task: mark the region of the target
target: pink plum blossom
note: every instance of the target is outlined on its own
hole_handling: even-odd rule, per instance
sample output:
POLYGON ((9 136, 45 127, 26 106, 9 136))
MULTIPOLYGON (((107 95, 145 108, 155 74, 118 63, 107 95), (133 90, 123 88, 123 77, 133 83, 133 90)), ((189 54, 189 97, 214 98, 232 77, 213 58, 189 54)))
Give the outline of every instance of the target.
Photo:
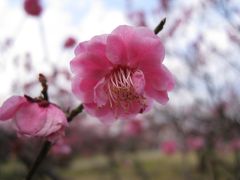
POLYGON ((25 12, 29 15, 33 16, 37 16, 41 15, 42 11, 42 7, 40 1, 41 0, 25 0, 23 5, 24 7, 25 12))
POLYGON ((120 25, 110 34, 101 35, 93 37, 90 41, 81 42, 75 49, 75 57, 70 63, 72 72, 74 73, 74 77, 72 81, 72 89, 74 94, 83 102, 85 110, 89 113, 105 121, 120 118, 131 117, 148 110, 153 99, 162 104, 166 104, 168 100, 168 91, 172 90, 174 86, 174 81, 172 75, 162 63, 165 55, 164 47, 159 37, 146 27, 133 27, 125 25, 120 25))
POLYGON ((64 134, 64 130, 68 123, 64 113, 56 106, 53 104, 48 103, 43 101, 38 103, 27 100, 27 98, 20 96, 12 96, 3 103, 2 107, 0 107, 0 120, 3 121, 11 119, 15 122, 17 131, 19 135, 30 137, 45 137, 51 141, 55 141, 64 134))

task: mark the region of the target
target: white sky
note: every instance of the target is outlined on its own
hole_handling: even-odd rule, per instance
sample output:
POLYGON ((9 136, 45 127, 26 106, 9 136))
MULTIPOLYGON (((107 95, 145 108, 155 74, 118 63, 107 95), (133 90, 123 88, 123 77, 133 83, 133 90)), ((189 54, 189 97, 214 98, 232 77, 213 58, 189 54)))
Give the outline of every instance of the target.
MULTIPOLYGON (((72 35, 78 38, 78 41, 88 40, 93 36, 98 34, 109 33, 117 26, 121 24, 130 24, 124 13, 125 8, 125 0, 43 0, 44 7, 44 12, 41 19, 27 17, 21 8, 21 0, 0 0, 0 46, 6 37, 17 37, 15 44, 9 51, 0 52, 0 105, 9 95, 12 80, 17 78, 21 82, 37 78, 37 73, 48 73, 52 70, 50 66, 43 61, 44 55, 43 43, 39 31, 39 19, 44 27, 44 34, 46 35, 47 43, 48 58, 53 62, 58 63, 60 66, 69 68, 69 62, 73 56, 73 50, 63 52, 61 48, 62 43, 67 35, 72 35), (20 57, 21 62, 26 52, 31 52, 34 62, 34 74, 26 74, 23 70, 23 63, 20 63, 20 67, 14 69, 12 64, 13 60, 16 56, 20 57)), ((186 53, 188 50, 188 43, 194 39, 199 31, 203 31, 205 40, 208 44, 212 44, 218 49, 222 51, 229 50, 228 40, 224 30, 225 22, 222 17, 207 8, 203 9, 198 8, 199 3, 203 0, 196 0, 186 1, 178 0, 174 5, 175 9, 172 14, 165 14, 167 17, 166 29, 170 27, 173 22, 182 14, 183 7, 191 7, 194 14, 189 21, 188 26, 182 27, 176 34, 177 38, 173 38, 167 41, 165 45, 168 50, 174 49, 186 53)), ((143 9, 148 13, 152 12, 152 8, 157 6, 157 0, 133 0, 136 9, 143 9)), ((186 71, 178 59, 174 60, 174 57, 166 57, 165 63, 172 71, 177 76, 178 71, 186 71)), ((161 17, 157 16, 152 18, 152 24, 156 24, 161 17)), ((17 92, 20 96, 24 93, 20 87, 17 92)), ((212 62, 213 57, 208 57, 212 62)))
MULTIPOLYGON (((0 0, 0 44, 8 37, 16 38, 14 46, 7 51, 0 52, 0 80, 1 84, 0 93, 0 103, 9 96, 9 92, 11 88, 11 81, 17 77, 20 82, 35 78, 39 72, 43 73, 47 73, 51 71, 51 67, 43 61, 45 51, 42 46, 43 42, 40 35, 40 24, 42 23, 44 29, 44 33, 46 37, 47 45, 48 59, 69 68, 69 62, 73 56, 73 50, 64 53, 61 48, 63 40, 69 35, 78 38, 78 41, 88 40, 93 36, 98 34, 109 33, 117 26, 123 24, 130 24, 121 9, 112 7, 103 0, 80 0, 82 1, 59 0, 43 1, 45 8, 41 19, 37 18, 33 18, 25 15, 21 8, 21 1, 11 0, 0 0), (19 68, 13 68, 12 62, 15 57, 19 56, 21 60, 27 52, 31 52, 34 61, 35 73, 37 74, 25 74, 21 62, 19 68)), ((20 89, 17 91, 20 95, 24 92, 20 89)))

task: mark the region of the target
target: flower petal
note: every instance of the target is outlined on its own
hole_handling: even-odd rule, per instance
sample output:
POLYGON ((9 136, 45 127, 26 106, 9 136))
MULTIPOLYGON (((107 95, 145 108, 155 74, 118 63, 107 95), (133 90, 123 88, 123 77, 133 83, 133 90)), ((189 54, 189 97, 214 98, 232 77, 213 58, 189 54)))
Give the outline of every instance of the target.
POLYGON ((151 88, 160 91, 171 91, 174 87, 175 82, 173 77, 171 74, 164 65, 160 65, 162 66, 157 66, 146 68, 144 69, 144 73, 146 81, 146 86, 147 88, 151 88))
POLYGON ((26 102, 26 99, 24 97, 20 96, 12 96, 3 103, 2 107, 0 107, 0 120, 7 120, 15 116, 16 113, 21 106, 22 104, 26 102))
POLYGON ((165 55, 165 51, 164 47, 161 42, 159 38, 159 37, 156 36, 156 38, 148 37, 141 37, 135 36, 137 37, 133 38, 131 42, 130 41, 128 46, 129 56, 129 63, 127 63, 131 66, 136 66, 140 68, 140 69, 145 68, 151 67, 157 65, 157 64, 161 64, 163 60, 165 55))
POLYGON ((41 129, 42 129, 46 121, 47 113, 47 108, 39 107, 40 106, 36 103, 27 103, 22 106, 16 114, 16 118, 15 120, 18 132, 23 135, 27 135, 32 136, 36 133, 41 129))
POLYGON ((88 77, 100 79, 107 73, 108 73, 112 66, 110 62, 107 60, 105 56, 97 55, 96 55, 92 53, 82 53, 77 56, 70 62, 70 66, 73 73, 77 74, 83 77, 88 77))
POLYGON ((46 120, 44 126, 35 134, 38 136, 45 136, 45 137, 57 132, 58 131, 63 128, 64 130, 68 123, 64 113, 58 108, 55 106, 51 104, 47 107, 47 113, 46 120))
POLYGON ((104 88, 105 84, 105 80, 104 78, 98 82, 94 88, 94 101, 97 105, 98 106, 100 107, 106 104, 108 100, 108 97, 104 88))
POLYGON ((131 67, 135 68, 139 66, 142 67, 156 65, 158 62, 159 64, 163 61, 165 53, 164 47, 161 42, 159 37, 156 35, 149 29, 145 27, 132 27, 124 25, 116 28, 112 33, 113 35, 117 36, 121 39, 127 50, 126 49, 127 58, 125 58, 127 65, 131 66, 131 67))
POLYGON ((124 42, 127 44, 132 41, 132 39, 136 37, 137 36, 141 38, 146 37, 150 37, 154 38, 157 36, 151 30, 145 27, 133 27, 126 25, 121 25, 117 27, 117 28, 113 30, 111 34, 119 36, 123 41, 124 42))
POLYGON ((91 40, 82 42, 80 43, 79 44, 76 48, 74 52, 76 56, 81 53, 90 52, 96 53, 96 54, 100 52, 100 51, 103 52, 105 51, 106 40, 108 35, 106 34, 102 35, 94 36, 91 40))
POLYGON ((110 123, 116 120, 116 116, 114 114, 112 109, 111 109, 109 104, 105 105, 106 106, 99 107, 94 103, 85 103, 84 106, 84 110, 88 113, 94 116, 99 118, 101 121, 102 122, 106 124, 110 123))
POLYGON ((98 79, 86 78, 84 79, 77 75, 72 79, 72 90, 75 95, 82 100, 82 102, 86 103, 93 102, 94 100, 94 88, 96 85, 98 81, 98 79))
POLYGON ((113 35, 109 35, 107 39, 106 52, 106 54, 108 58, 113 64, 117 64, 126 65, 127 59, 127 52, 124 44, 123 43, 122 39, 120 37, 113 35))
POLYGON ((135 90, 138 94, 142 94, 144 90, 145 84, 145 80, 144 75, 142 71, 139 70, 135 72, 134 73, 132 76, 133 85, 135 90))
POLYGON ((167 91, 160 91, 153 89, 149 90, 147 90, 147 95, 158 101, 160 104, 164 105, 168 102, 169 98, 168 97, 167 91))

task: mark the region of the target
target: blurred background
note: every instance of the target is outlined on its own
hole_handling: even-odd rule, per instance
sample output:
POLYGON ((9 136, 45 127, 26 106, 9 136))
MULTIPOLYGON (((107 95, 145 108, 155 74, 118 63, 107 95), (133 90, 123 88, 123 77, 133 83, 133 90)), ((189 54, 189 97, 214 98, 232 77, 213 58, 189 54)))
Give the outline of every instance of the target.
MULTIPOLYGON (((128 121, 117 121, 111 125, 104 125, 97 119, 83 113, 72 122, 66 133, 66 137, 53 146, 47 160, 43 164, 34 179, 73 180, 164 180, 240 180, 240 117, 239 113, 240 83, 240 5, 239 0, 100 0, 0 0, 0 104, 10 96, 27 94, 33 97, 40 95, 41 88, 37 80, 38 74, 43 73, 48 79, 50 100, 67 112, 80 103, 71 92, 69 61, 74 57, 74 47, 81 41, 88 40, 93 36, 110 32, 119 25, 125 24, 137 26, 146 26, 152 29, 166 16, 167 21, 159 36, 165 45, 166 53, 164 63, 174 75, 176 82, 176 87, 170 94, 170 102, 165 106, 155 104, 151 111, 128 121)), ((18 138, 14 130, 14 125, 10 122, 0 122, 0 180, 16 180, 23 179, 41 147, 43 140, 18 138)))

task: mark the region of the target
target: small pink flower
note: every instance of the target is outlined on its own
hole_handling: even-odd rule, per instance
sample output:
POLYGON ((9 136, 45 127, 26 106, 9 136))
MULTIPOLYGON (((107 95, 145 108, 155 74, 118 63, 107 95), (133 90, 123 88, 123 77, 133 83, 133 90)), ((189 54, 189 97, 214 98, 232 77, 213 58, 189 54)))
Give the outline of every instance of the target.
POLYGON ((163 142, 161 146, 162 147, 162 151, 166 154, 168 155, 172 155, 176 152, 177 148, 177 146, 176 142, 172 140, 168 140, 168 141, 163 142))
POLYGON ((74 47, 76 43, 76 39, 72 37, 70 37, 66 39, 64 43, 64 48, 67 48, 65 49, 69 48, 73 48, 74 47))
POLYGON ((24 7, 25 12, 29 15, 34 16, 40 16, 42 12, 42 7, 40 3, 40 0, 25 0, 23 5, 24 7))
POLYGON ((0 120, 4 121, 13 118, 16 125, 17 132, 21 135, 29 137, 46 137, 48 140, 53 141, 57 140, 60 136, 64 135, 64 130, 68 123, 66 119, 65 114, 56 106, 52 104, 48 104, 32 102, 28 101, 25 97, 17 96, 13 96, 6 100, 0 108, 0 120))
POLYGON ((71 61, 71 69, 75 76, 72 81, 72 89, 75 94, 83 103, 86 111, 95 116, 99 117, 100 119, 111 120, 119 117, 124 118, 144 112, 149 106, 152 99, 156 99, 159 103, 164 104, 168 101, 168 96, 167 92, 173 89, 174 85, 174 81, 171 74, 162 63, 164 56, 164 48, 158 36, 146 27, 132 27, 123 25, 116 28, 111 34, 96 36, 91 39, 91 40, 80 43, 75 50, 76 57, 71 61))

